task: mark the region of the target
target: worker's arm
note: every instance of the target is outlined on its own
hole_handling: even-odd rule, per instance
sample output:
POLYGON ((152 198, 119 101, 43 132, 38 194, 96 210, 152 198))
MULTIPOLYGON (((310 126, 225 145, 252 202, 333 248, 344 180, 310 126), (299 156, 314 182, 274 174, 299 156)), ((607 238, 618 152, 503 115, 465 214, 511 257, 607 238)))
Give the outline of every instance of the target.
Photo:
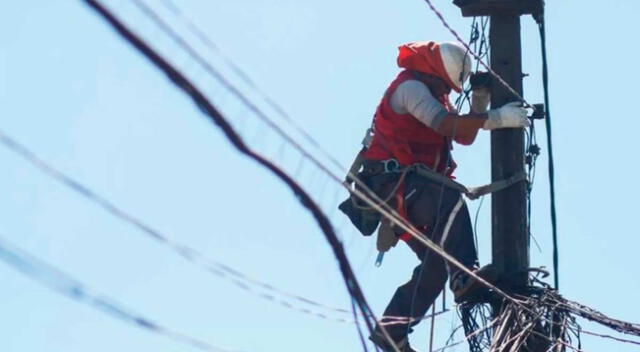
POLYGON ((487 112, 491 97, 490 88, 485 85, 474 87, 473 88, 471 99, 471 111, 468 115, 449 114, 444 118, 438 129, 438 132, 447 136, 453 137, 456 142, 465 145, 469 145, 473 143, 480 128, 482 128, 488 118, 487 112))
POLYGON ((527 111, 521 107, 519 102, 511 102, 497 109, 490 110, 486 113, 471 113, 467 115, 447 114, 438 127, 437 131, 443 135, 451 137, 457 142, 464 145, 470 145, 475 139, 480 128, 490 130, 504 128, 520 128, 527 127, 531 124, 527 116, 527 111))
POLYGON ((478 132, 485 124, 488 118, 488 113, 475 113, 471 113, 466 115, 460 115, 452 113, 447 113, 436 130, 439 133, 445 136, 452 137, 456 142, 464 145, 468 145, 472 144, 476 137, 478 132))
POLYGON ((479 129, 512 128, 522 127, 528 124, 526 116, 526 110, 511 103, 488 112, 473 112, 476 109, 485 109, 488 102, 482 107, 475 103, 472 95, 472 112, 466 116, 448 112, 440 102, 434 98, 425 84, 416 80, 408 80, 399 85, 391 97, 390 102, 391 108, 398 114, 410 114, 425 125, 445 136, 452 137, 457 142, 468 146, 474 141, 479 129))

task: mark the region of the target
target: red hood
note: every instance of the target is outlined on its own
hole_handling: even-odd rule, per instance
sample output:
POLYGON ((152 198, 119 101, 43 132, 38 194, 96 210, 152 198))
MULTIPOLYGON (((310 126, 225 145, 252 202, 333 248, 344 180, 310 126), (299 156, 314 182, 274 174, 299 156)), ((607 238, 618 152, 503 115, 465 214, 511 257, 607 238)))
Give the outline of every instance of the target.
POLYGON ((452 81, 447 73, 440 53, 440 49, 438 44, 434 42, 413 42, 399 46, 399 53, 397 63, 399 67, 417 71, 436 76, 443 80, 452 89, 459 93, 461 91, 452 81))

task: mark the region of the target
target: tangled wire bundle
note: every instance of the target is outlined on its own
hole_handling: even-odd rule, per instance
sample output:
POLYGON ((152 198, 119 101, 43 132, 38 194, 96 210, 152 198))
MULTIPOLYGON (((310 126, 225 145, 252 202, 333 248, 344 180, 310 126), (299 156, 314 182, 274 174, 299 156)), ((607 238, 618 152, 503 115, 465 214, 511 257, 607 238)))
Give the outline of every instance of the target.
POLYGON ((561 303, 566 301, 553 289, 546 287, 529 287, 526 294, 515 296, 516 300, 512 301, 499 301, 490 303, 475 303, 464 304, 459 307, 461 317, 471 352, 504 352, 527 351, 535 352, 540 351, 564 351, 566 347, 572 347, 576 340, 580 349, 580 327, 569 309, 561 303), (490 314, 494 310, 500 312, 492 320, 490 314))
POLYGON ((640 345, 640 342, 586 331, 581 328, 577 321, 578 316, 625 334, 640 336, 640 325, 611 318, 593 309, 566 299, 546 284, 528 287, 519 294, 513 295, 514 300, 508 300, 502 297, 492 297, 480 303, 476 302, 461 304, 458 308, 470 352, 529 352, 548 351, 560 352, 568 349, 580 352, 582 347, 580 340, 582 333, 616 340, 622 342, 640 345))

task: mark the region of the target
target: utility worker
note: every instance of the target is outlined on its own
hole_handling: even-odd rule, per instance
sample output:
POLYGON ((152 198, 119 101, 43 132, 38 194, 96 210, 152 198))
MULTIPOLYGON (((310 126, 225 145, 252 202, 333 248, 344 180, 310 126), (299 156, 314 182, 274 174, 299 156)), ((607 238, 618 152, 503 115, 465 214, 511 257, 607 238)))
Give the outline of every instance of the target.
MULTIPOLYGON (((470 114, 460 115, 450 103, 449 96, 451 89, 459 93, 470 74, 471 60, 467 49, 455 43, 416 42, 399 46, 398 66, 403 69, 388 87, 375 113, 372 139, 361 153, 362 169, 356 177, 421 232, 468 268, 480 274, 475 246, 469 213, 460 192, 412 171, 404 172, 415 165, 450 179, 456 165, 451 156, 452 141, 464 145, 472 145, 480 129, 521 128, 529 125, 527 111, 515 102, 487 112, 491 92, 488 86, 472 87, 472 101, 470 114)), ((478 282, 454 266, 449 265, 439 256, 413 237, 387 222, 378 214, 352 198, 339 207, 365 235, 370 235, 381 222, 378 242, 385 226, 395 238, 404 240, 421 262, 415 269, 410 280, 397 289, 385 311, 383 316, 406 317, 406 323, 385 325, 386 330, 400 351, 414 351, 407 340, 412 328, 428 310, 443 289, 448 278, 457 303, 463 301, 479 286, 478 282)), ((384 351, 394 351, 378 326, 370 339, 384 351)))

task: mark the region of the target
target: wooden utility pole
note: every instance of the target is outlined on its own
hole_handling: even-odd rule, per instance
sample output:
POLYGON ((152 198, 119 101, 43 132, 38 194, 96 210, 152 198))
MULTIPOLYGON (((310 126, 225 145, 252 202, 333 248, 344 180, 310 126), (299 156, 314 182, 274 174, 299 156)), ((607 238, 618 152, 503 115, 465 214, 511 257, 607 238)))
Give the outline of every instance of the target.
MULTIPOLYGON (((504 190, 492 194, 492 260, 502 274, 501 286, 508 290, 527 285, 527 274, 526 270, 529 266, 529 235, 527 231, 527 208, 526 183, 520 182, 504 190)), ((522 97, 522 83, 520 17, 525 14, 541 13, 543 6, 543 0, 454 0, 454 4, 461 8, 463 16, 490 16, 490 24, 491 68, 522 97)), ((503 129, 491 131, 492 181, 502 180, 524 171, 524 131, 520 129, 503 129)), ((516 96, 494 78, 491 103, 492 108, 498 108, 506 103, 519 100, 516 96)))

